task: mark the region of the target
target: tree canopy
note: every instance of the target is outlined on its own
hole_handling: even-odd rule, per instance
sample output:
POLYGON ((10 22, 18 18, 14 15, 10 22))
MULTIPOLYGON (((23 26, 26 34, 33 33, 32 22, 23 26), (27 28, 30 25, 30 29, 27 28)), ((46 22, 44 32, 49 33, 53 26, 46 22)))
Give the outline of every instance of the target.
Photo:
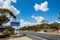
POLYGON ((13 13, 14 12, 12 12, 8 9, 0 9, 0 13, 3 15, 4 15, 6 11, 7 13, 8 11, 9 15, 13 16, 13 18, 17 18, 16 17, 13 13))

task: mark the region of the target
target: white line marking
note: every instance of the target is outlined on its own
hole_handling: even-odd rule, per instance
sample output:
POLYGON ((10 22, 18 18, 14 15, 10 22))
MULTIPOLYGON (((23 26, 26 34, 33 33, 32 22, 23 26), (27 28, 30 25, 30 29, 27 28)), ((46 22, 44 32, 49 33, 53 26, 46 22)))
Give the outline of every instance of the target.
POLYGON ((27 34, 25 34, 33 37, 34 37, 41 40, 46 40, 48 39, 41 38, 33 35, 27 34))

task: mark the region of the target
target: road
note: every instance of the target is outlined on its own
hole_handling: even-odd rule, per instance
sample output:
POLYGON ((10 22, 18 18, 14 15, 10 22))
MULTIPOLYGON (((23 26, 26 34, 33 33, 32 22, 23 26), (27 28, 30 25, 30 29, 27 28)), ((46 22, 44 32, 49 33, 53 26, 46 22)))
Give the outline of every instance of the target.
POLYGON ((20 31, 21 34, 25 34, 26 35, 37 39, 38 40, 60 40, 60 35, 49 34, 41 33, 32 32, 20 31))

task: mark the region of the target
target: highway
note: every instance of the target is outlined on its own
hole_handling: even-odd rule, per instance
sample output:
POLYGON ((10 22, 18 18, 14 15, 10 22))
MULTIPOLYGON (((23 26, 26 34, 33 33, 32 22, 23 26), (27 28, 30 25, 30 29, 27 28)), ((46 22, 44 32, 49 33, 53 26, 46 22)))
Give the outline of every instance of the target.
POLYGON ((60 35, 49 34, 41 33, 32 32, 20 31, 20 33, 30 37, 37 40, 60 40, 60 35))

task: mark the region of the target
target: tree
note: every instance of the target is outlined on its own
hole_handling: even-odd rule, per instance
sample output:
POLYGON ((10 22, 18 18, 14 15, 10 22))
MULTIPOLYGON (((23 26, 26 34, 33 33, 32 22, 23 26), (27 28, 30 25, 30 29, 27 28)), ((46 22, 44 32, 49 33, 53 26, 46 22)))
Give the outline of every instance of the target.
POLYGON ((14 33, 14 29, 15 30, 12 26, 6 26, 5 28, 5 32, 6 30, 8 34, 9 33, 10 35, 10 33, 14 33))
POLYGON ((42 20, 41 23, 43 27, 43 29, 44 31, 48 29, 48 21, 44 20, 42 20))
POLYGON ((8 23, 9 19, 6 15, 5 15, 7 11, 9 14, 9 15, 14 16, 12 17, 16 19, 16 16, 13 14, 14 13, 7 9, 0 9, 0 14, 2 14, 0 17, 0 26, 2 26, 2 25, 6 20, 8 23))
POLYGON ((60 30, 60 23, 55 22, 50 24, 49 25, 50 30, 51 29, 54 29, 58 32, 56 33, 60 33, 57 31, 60 30))
MULTIPOLYGON (((3 33, 4 29, 2 24, 5 22, 6 24, 9 20, 9 19, 6 15, 6 13, 10 13, 8 14, 13 17, 15 20, 16 18, 17 17, 13 14, 14 13, 7 9, 1 9, 0 7, 0 15, 1 13, 0 18, 0 28, 1 26, 0 31, 1 29, 3 33)), ((8 27, 10 28, 9 25, 8 27)))
POLYGON ((3 15, 5 15, 6 11, 7 13, 8 11, 9 15, 14 16, 12 17, 16 19, 16 16, 12 13, 14 12, 12 12, 8 9, 0 9, 0 13, 3 15))
POLYGON ((2 26, 2 22, 3 23, 7 20, 9 19, 5 16, 0 16, 0 26, 2 26))
POLYGON ((56 22, 52 23, 50 25, 51 30, 52 29, 57 29, 55 30, 59 29, 59 24, 56 22))

